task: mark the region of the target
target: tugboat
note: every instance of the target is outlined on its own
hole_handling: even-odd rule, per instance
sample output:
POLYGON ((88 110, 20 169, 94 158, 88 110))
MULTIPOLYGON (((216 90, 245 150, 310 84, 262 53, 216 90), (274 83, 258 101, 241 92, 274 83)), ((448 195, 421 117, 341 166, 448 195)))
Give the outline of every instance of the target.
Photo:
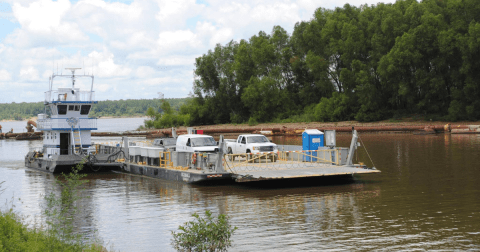
POLYGON ((109 170, 114 166, 120 166, 120 163, 111 163, 112 159, 112 154, 99 153, 96 146, 92 145, 91 138, 91 130, 97 130, 97 119, 88 117, 92 107, 98 101, 94 101, 94 93, 93 89, 94 75, 75 75, 75 71, 82 68, 65 68, 71 72, 71 75, 57 75, 53 74, 49 79, 49 89, 45 94, 45 114, 38 114, 37 129, 43 132, 43 148, 40 150, 35 150, 29 151, 25 158, 25 163, 26 167, 32 168, 53 173, 69 172, 73 167, 82 162, 92 171, 99 171, 103 168, 109 166, 109 170), (74 86, 77 78, 91 78, 91 86, 90 91, 82 91, 74 86), (53 90, 54 78, 71 78, 71 88, 60 88, 53 90), (50 113, 47 115, 47 108, 50 113))

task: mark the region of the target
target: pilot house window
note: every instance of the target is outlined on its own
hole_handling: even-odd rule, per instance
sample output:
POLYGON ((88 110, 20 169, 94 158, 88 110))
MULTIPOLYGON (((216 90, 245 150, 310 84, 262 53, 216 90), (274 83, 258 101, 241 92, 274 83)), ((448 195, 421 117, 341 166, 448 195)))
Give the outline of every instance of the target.
POLYGON ((80 109, 80 105, 69 105, 69 106, 68 110, 71 111, 79 111, 80 109))
POLYGON ((86 115, 88 114, 91 107, 91 105, 82 105, 81 107, 80 114, 82 115, 86 115))
POLYGON ((61 115, 65 115, 67 112, 67 105, 59 105, 57 106, 58 110, 58 114, 61 115))

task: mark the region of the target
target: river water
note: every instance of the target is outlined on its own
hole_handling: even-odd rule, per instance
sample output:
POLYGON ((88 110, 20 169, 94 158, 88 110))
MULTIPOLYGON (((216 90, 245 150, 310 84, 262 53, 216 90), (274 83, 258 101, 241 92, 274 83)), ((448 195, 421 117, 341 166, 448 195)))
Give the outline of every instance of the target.
MULTIPOLYGON (((85 193, 86 198, 81 201, 82 214, 76 221, 78 230, 90 237, 97 237, 110 249, 117 251, 173 251, 170 242, 172 232, 185 222, 192 219, 191 214, 196 212, 202 214, 208 209, 215 214, 227 214, 238 229, 232 237, 233 246, 229 251, 295 251, 299 250, 314 251, 423 251, 427 250, 456 251, 480 251, 480 135, 457 135, 443 134, 422 136, 410 134, 361 134, 361 139, 368 152, 359 147, 358 160, 373 165, 368 156, 372 157, 373 163, 383 173, 357 176, 351 181, 310 180, 293 183, 289 181, 266 186, 258 185, 232 184, 211 186, 191 185, 175 182, 117 173, 90 174, 85 193)), ((45 203, 43 196, 54 183, 54 175, 25 168, 23 158, 30 147, 41 147, 41 141, 0 140, 0 181, 6 181, 1 187, 6 190, 0 196, 0 208, 15 205, 15 210, 25 216, 27 222, 41 224, 45 203)), ((120 131, 136 129, 139 125, 120 126, 125 119, 108 119, 120 131)), ((279 144, 300 144, 301 139, 279 137, 272 140, 279 144)), ((348 133, 337 136, 337 145, 347 147, 351 137, 348 133)))

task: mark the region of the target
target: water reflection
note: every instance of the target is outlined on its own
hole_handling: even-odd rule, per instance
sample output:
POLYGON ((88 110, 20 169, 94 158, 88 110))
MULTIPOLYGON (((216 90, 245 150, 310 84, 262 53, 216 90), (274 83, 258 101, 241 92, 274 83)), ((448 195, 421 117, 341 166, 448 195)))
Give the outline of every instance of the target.
MULTIPOLYGON (((85 198, 80 201, 78 206, 82 209, 83 213, 74 219, 79 231, 92 235, 91 230, 97 230, 103 240, 112 242, 115 247, 125 251, 146 250, 155 250, 160 243, 165 250, 170 250, 170 232, 191 218, 191 213, 196 212, 203 213, 207 208, 215 213, 222 213, 230 216, 233 224, 240 228, 234 238, 236 245, 232 251, 248 251, 260 248, 271 249, 282 249, 287 245, 304 249, 313 249, 318 246, 317 240, 307 237, 320 235, 328 237, 356 226, 364 220, 357 200, 374 199, 381 194, 378 186, 366 189, 364 184, 355 182, 337 185, 279 188, 271 187, 265 188, 236 185, 210 186, 199 186, 123 174, 107 173, 105 174, 89 175, 90 182, 86 184, 85 198), (290 244, 292 240, 299 244, 290 244)), ((32 171, 26 171, 26 178, 38 194, 45 194, 52 185, 54 175, 32 171)), ((39 211, 44 211, 45 201, 41 198, 31 202, 32 196, 27 194, 29 204, 43 207, 39 211)))

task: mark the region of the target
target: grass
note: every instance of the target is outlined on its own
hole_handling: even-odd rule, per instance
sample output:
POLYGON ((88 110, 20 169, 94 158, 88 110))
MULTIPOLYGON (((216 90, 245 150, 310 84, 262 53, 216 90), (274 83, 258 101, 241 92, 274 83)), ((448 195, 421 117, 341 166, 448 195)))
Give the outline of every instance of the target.
POLYGON ((85 244, 73 243, 62 240, 37 227, 31 228, 27 228, 27 225, 23 223, 21 217, 11 209, 4 211, 0 210, 0 251, 29 251, 33 252, 40 251, 105 251, 103 247, 95 244, 85 244))
MULTIPOLYGON (((81 235, 74 234, 73 229, 73 222, 74 216, 79 213, 74 205, 77 200, 82 199, 78 195, 81 185, 87 181, 81 180, 83 176, 77 173, 82 169, 83 165, 79 164, 73 172, 69 174, 64 174, 65 182, 59 181, 57 178, 55 182, 63 188, 62 192, 58 195, 52 192, 44 197, 48 203, 45 212, 47 219, 46 226, 33 225, 33 228, 25 222, 21 215, 15 212, 13 203, 4 210, 0 209, 0 251, 30 251, 34 252, 39 251, 107 251, 103 246, 93 243, 86 243, 81 235)), ((0 195, 5 191, 2 188, 3 180, 0 184, 0 195)))

